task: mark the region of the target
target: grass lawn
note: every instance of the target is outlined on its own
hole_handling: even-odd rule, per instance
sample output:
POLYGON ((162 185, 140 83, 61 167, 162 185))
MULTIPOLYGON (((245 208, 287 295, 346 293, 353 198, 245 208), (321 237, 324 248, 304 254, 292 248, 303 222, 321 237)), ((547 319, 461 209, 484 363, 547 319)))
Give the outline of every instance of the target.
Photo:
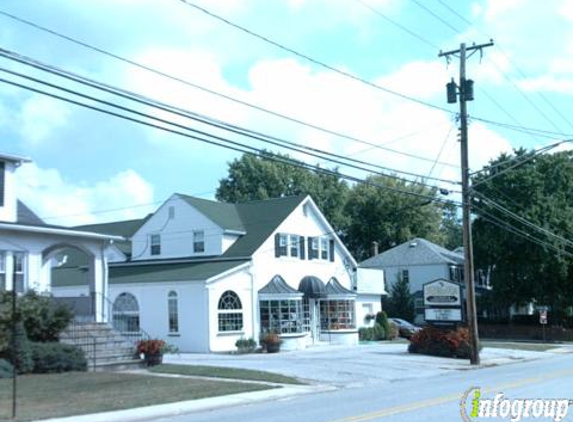
MULTIPOLYGON (((103 373, 71 372, 73 373, 25 375, 18 377, 18 420, 26 420, 68 416, 131 408, 156 404, 175 402, 273 388, 266 385, 247 383, 164 377, 118 373, 103 373)), ((0 379, 0 420, 8 420, 11 415, 12 379, 0 379)))
POLYGON ((249 380, 288 384, 305 384, 295 378, 283 375, 263 371, 223 367, 209 366, 184 365, 172 364, 163 364, 151 368, 150 372, 175 374, 195 376, 249 380))
POLYGON ((521 350, 532 351, 539 351, 541 352, 560 347, 552 344, 534 343, 506 342, 494 341, 489 341, 481 341, 484 347, 500 348, 507 349, 521 350))

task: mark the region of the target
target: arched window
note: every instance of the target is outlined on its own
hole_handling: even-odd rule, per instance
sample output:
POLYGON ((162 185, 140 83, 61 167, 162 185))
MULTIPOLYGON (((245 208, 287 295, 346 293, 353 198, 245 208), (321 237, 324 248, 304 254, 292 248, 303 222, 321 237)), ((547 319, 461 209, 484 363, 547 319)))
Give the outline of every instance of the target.
POLYGON ((131 333, 140 331, 140 323, 139 308, 137 300, 133 294, 124 292, 117 296, 114 302, 112 311, 113 317, 113 325, 116 330, 123 333, 131 333))
POLYGON ((168 295, 168 319, 169 333, 173 334, 179 332, 178 318, 178 294, 174 291, 170 291, 168 295))
POLYGON ((236 293, 230 290, 224 292, 219 299, 218 308, 218 327, 220 332, 231 331, 240 331, 243 327, 243 320, 242 305, 240 299, 236 293))

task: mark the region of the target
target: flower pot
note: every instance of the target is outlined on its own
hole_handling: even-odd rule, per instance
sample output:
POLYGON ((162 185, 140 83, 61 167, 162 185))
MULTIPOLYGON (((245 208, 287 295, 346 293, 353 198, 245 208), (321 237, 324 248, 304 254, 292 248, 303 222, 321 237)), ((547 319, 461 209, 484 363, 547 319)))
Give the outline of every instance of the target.
POLYGON ((266 346, 267 353, 275 353, 279 352, 280 348, 280 343, 267 343, 266 346))
POLYGON ((163 354, 159 353, 155 354, 145 354, 144 357, 145 362, 146 366, 154 366, 162 364, 163 356, 163 354))

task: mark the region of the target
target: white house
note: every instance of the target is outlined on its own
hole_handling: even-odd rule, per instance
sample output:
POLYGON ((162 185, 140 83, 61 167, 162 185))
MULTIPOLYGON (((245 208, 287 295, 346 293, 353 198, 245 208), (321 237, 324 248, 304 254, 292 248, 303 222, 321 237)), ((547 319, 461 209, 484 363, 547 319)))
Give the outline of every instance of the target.
POLYGON ((119 253, 112 242, 125 240, 121 237, 46 224, 23 203, 17 199, 15 173, 19 167, 31 159, 14 155, 0 154, 0 290, 15 290, 19 293, 29 289, 44 291, 51 291, 51 269, 54 264, 56 256, 63 250, 81 251, 85 258, 86 269, 85 273, 86 289, 85 293, 98 321, 103 321, 107 319, 105 303, 104 299, 107 294, 107 256, 119 253))
MULTIPOLYGON (((237 204, 229 204, 174 194, 150 216, 138 220, 78 227, 77 230, 123 236, 130 241, 116 244, 124 255, 117 254, 109 263, 109 301, 114 325, 126 333, 141 328, 154 337, 166 339, 182 351, 201 352, 234 350, 238 338, 258 338, 261 332, 275 330, 281 333, 284 349, 300 349, 315 343, 354 344, 358 342, 357 327, 369 324, 366 314, 379 312, 381 295, 385 294, 383 272, 357 269, 357 264, 310 196, 296 196, 237 204)), ((53 291, 57 296, 72 298, 88 294, 85 277, 85 258, 75 253, 53 271, 53 291)))

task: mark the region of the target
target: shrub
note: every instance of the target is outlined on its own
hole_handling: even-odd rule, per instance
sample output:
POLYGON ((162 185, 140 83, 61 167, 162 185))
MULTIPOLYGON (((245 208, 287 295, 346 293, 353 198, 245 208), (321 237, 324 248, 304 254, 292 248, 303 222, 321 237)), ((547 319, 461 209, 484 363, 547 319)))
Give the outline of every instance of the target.
MULTIPOLYGON (((33 291, 29 291, 17 298, 17 313, 16 318, 23 321, 28 338, 32 341, 39 342, 58 341, 59 335, 69 324, 74 316, 72 310, 66 306, 58 303, 49 295, 42 295, 33 291)), ((12 319, 12 301, 11 292, 5 291, 0 293, 0 352, 5 342, 6 332, 9 332, 12 319)))
POLYGON ((399 328, 394 322, 390 321, 388 323, 389 327, 386 335, 386 339, 389 340, 394 340, 398 338, 399 334, 399 328))
POLYGON ((51 373, 73 371, 87 371, 87 361, 83 350, 75 346, 54 342, 49 342, 45 343, 32 343, 33 373, 51 373))
POLYGON ((255 340, 252 338, 247 339, 243 338, 241 338, 236 341, 235 345, 240 353, 251 353, 255 350, 257 345, 255 340))
POLYGON ((11 340, 11 331, 8 333, 9 337, 7 346, 4 350, 0 352, 0 359, 4 359, 13 365, 15 365, 18 373, 20 374, 32 372, 33 367, 33 363, 32 359, 30 343, 26 335, 23 323, 21 321, 16 323, 15 330, 15 342, 14 347, 11 340))
POLYGON ((469 332, 467 328, 458 328, 455 330, 447 330, 429 326, 419 331, 412 336, 408 350, 411 353, 418 353, 444 357, 465 358, 469 358, 470 352, 469 332))
POLYGON ((387 339, 388 335, 388 334, 390 330, 390 327, 387 315, 385 311, 381 311, 376 314, 376 323, 380 325, 383 329, 385 334, 387 339))
POLYGON ((373 327, 363 327, 359 329, 359 340, 364 341, 375 341, 384 340, 386 336, 384 330, 380 324, 376 323, 373 327))
POLYGON ((24 323, 28 337, 32 342, 54 342, 59 340, 59 334, 67 327, 74 317, 73 311, 67 306, 56 303, 51 296, 41 295, 33 291, 29 291, 20 298, 18 305, 20 315, 24 323))
POLYGON ((0 379, 5 378, 12 378, 13 376, 13 367, 7 360, 1 359, 0 360, 0 379))

